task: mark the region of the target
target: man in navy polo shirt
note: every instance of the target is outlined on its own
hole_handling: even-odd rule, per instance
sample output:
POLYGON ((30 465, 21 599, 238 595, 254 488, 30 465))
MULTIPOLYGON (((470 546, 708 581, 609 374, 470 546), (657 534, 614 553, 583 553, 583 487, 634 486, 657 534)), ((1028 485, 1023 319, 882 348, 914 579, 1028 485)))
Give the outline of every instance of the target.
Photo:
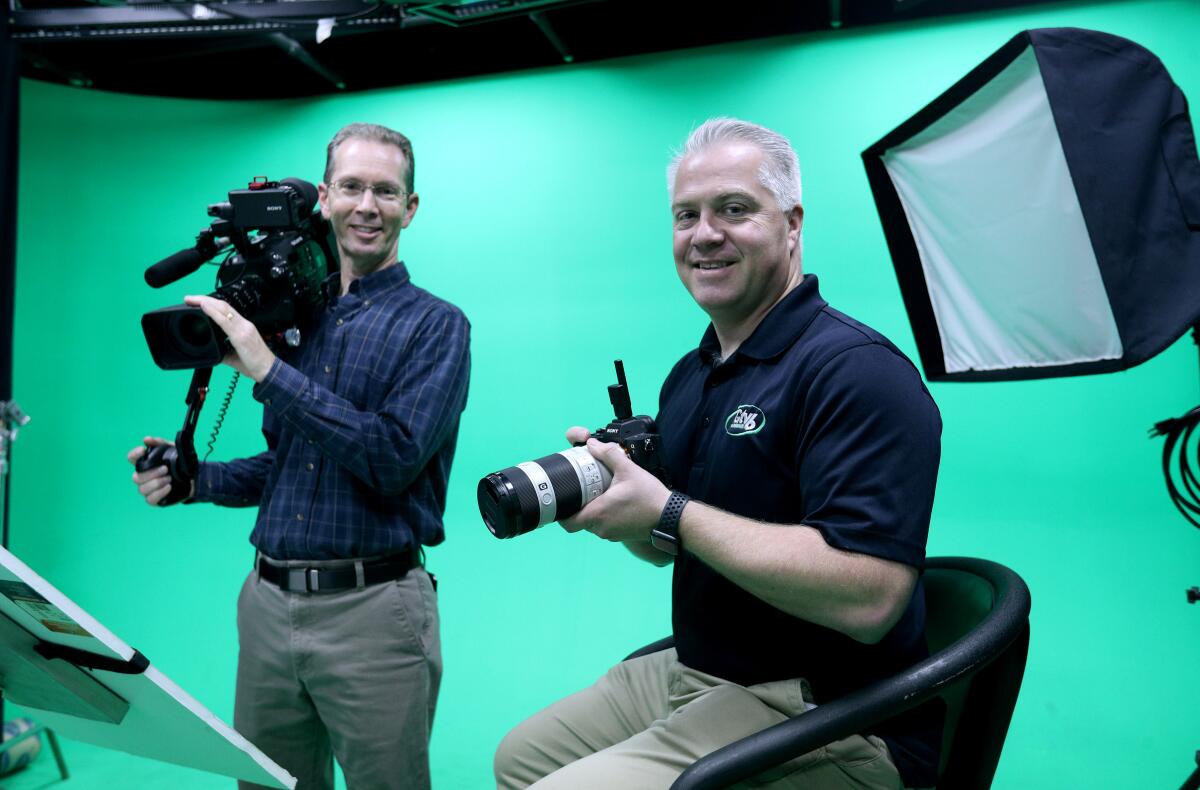
MULTIPOLYGON (((618 664, 594 685, 543 710, 508 733, 496 754, 496 779, 502 789, 666 788, 690 763, 717 748, 894 673, 924 657, 924 595, 920 580, 940 452, 941 417, 913 365, 880 334, 829 307, 819 295, 816 276, 802 274, 800 179, 796 155, 786 139, 764 127, 718 118, 695 130, 669 169, 676 269, 686 289, 712 320, 698 347, 678 362, 663 385, 658 421, 673 489, 632 463, 616 445, 587 440, 587 447, 615 473, 610 489, 562 526, 624 543, 636 556, 661 566, 673 561, 673 649, 618 664)), ((934 784, 940 738, 940 711, 926 707, 801 757, 770 774, 770 788, 903 788, 934 784)), ((569 440, 587 439, 585 428, 571 428, 569 440)))

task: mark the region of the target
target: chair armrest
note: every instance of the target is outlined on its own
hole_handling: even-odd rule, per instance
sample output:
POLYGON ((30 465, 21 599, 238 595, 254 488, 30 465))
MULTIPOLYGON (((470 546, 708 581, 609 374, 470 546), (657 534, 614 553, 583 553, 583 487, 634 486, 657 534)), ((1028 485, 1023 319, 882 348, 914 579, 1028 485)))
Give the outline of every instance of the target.
POLYGON ((662 651, 674 647, 674 636, 667 636, 644 646, 627 655, 623 660, 629 660, 662 651))
POLYGON ((727 787, 832 742, 868 730, 870 726, 924 703, 953 682, 980 671, 1025 634, 1030 608, 1029 589, 1016 573, 998 563, 972 558, 933 558, 926 567, 968 572, 982 577, 994 587, 994 603, 992 609, 975 628, 951 645, 895 676, 880 681, 712 752, 688 767, 671 786, 671 790, 714 790, 727 787))

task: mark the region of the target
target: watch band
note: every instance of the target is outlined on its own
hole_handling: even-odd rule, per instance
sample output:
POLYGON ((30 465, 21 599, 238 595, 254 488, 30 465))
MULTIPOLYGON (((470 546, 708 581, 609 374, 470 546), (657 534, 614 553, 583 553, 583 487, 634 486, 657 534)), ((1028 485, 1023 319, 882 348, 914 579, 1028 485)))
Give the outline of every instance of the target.
POLYGON ((672 491, 664 507, 657 525, 652 529, 650 540, 653 547, 673 556, 678 556, 680 549, 680 541, 678 531, 679 522, 685 506, 690 501, 690 497, 677 491, 672 491))

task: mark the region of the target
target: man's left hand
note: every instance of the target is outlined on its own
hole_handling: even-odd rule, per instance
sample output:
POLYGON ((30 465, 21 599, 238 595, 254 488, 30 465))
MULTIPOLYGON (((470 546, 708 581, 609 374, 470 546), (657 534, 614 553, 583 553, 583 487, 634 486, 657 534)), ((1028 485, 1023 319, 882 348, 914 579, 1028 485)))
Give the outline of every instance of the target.
POLYGON ((233 349, 222 361, 259 384, 266 376, 275 360, 275 355, 268 347, 255 326, 222 300, 207 296, 190 295, 185 297, 185 303, 200 308, 228 337, 233 349))
POLYGON ((619 444, 588 439, 587 445, 588 452, 613 473, 613 480, 605 493, 591 502, 574 516, 559 523, 569 532, 586 530, 604 539, 612 541, 648 541, 651 529, 657 524, 670 492, 657 478, 630 460, 619 444))

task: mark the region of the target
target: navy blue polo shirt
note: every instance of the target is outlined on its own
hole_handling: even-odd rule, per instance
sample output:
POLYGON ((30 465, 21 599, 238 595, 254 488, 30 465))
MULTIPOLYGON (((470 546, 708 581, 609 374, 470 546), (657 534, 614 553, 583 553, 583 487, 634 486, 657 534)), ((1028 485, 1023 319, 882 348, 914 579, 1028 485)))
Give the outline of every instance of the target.
MULTIPOLYGON (((715 331, 710 325, 699 346, 676 364, 662 388, 658 420, 673 487, 704 503, 749 518, 778 524, 801 524, 816 528, 832 547, 901 562, 922 570, 940 453, 940 414, 912 363, 882 335, 832 308, 820 297, 816 275, 808 275, 765 318, 738 350, 721 363, 715 331)), ((807 678, 818 705, 892 674, 926 657, 924 590, 919 580, 907 609, 897 624, 878 644, 866 645, 840 633, 787 614, 738 587, 686 551, 686 540, 673 572, 673 628, 679 659, 690 667, 744 685, 796 677, 807 678)), ((940 708, 928 708, 881 724, 868 733, 885 738, 906 786, 933 786, 940 743, 940 708)))

